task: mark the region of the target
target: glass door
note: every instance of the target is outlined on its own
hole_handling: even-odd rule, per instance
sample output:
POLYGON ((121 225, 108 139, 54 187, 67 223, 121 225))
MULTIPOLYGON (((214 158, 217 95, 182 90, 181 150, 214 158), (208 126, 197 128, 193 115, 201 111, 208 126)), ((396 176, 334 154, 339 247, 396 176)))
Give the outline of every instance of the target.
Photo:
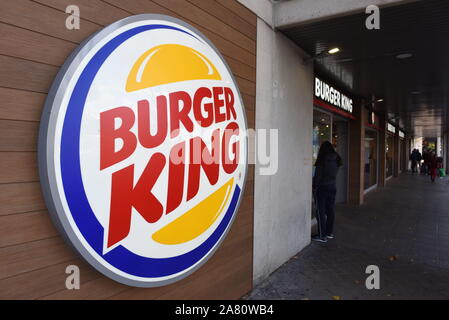
POLYGON ((347 202, 347 196, 348 174, 348 157, 349 153, 348 144, 348 122, 344 120, 334 117, 332 124, 332 143, 335 149, 340 156, 342 160, 342 167, 340 167, 337 177, 337 184, 336 203, 343 203, 347 202))
POLYGON ((314 167, 317 158, 319 149, 321 145, 324 141, 331 141, 331 115, 314 109, 313 114, 313 148, 312 163, 314 167))
POLYGON ((394 136, 389 134, 387 134, 386 143, 386 176, 387 178, 392 176, 393 174, 393 169, 394 161, 393 163, 394 155, 394 136))
POLYGON ((314 163, 315 164, 321 144, 325 141, 330 141, 342 159, 343 164, 337 176, 337 186, 336 203, 342 203, 347 202, 348 165, 348 122, 341 118, 325 112, 315 109, 313 112, 313 153, 312 157, 313 165, 313 174, 315 169, 314 163))
POLYGON ((377 183, 378 159, 378 142, 377 133, 375 130, 367 129, 365 131, 365 144, 364 167, 364 190, 368 189, 376 185, 377 183))

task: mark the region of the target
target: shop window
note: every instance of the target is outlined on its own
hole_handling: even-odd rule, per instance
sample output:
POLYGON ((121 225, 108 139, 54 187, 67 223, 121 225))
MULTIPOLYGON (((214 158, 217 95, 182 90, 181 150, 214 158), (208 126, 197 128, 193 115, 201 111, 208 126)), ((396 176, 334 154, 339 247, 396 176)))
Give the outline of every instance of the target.
POLYGON ((389 177, 393 175, 394 155, 394 136, 390 135, 387 135, 386 142, 386 177, 389 177))
POLYGON ((321 144, 325 141, 331 141, 331 117, 329 114, 321 112, 317 110, 313 110, 313 154, 312 158, 313 164, 315 164, 321 144))
POLYGON ((373 186, 377 183, 378 154, 378 145, 377 132, 373 130, 365 130, 365 145, 364 168, 364 188, 367 189, 373 186))

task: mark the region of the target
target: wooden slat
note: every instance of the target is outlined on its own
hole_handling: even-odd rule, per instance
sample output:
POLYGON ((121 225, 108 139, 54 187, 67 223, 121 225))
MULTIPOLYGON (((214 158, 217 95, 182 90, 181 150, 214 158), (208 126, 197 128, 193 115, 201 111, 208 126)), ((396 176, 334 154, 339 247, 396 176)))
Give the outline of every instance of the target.
MULTIPOLYGON (((79 7, 80 11, 80 16, 85 20, 99 24, 104 26, 129 16, 129 13, 123 10, 104 2, 96 0, 32 0, 34 1, 59 10, 64 12, 68 5, 75 5, 79 7)), ((81 29, 82 27, 80 23, 81 29)))
POLYGON ((37 147, 38 135, 39 127, 39 123, 35 122, 24 121, 10 120, 0 120, 0 151, 36 151, 37 147))
POLYGON ((232 12, 240 17, 255 27, 257 26, 257 16, 254 14, 247 8, 238 2, 233 0, 213 0, 215 1, 232 11, 232 12))
POLYGON ((6 88, 0 88, 0 99, 1 103, 0 112, 0 119, 22 120, 33 121, 39 121, 46 96, 45 94, 21 90, 6 88))
POLYGON ((242 210, 238 216, 230 233, 214 257, 206 265, 189 277, 175 284, 159 288, 147 289, 131 288, 123 286, 103 277, 93 280, 82 285, 80 290, 73 291, 61 290, 50 295, 42 297, 44 299, 76 299, 80 298, 95 299, 105 299, 109 298, 118 299, 154 299, 161 298, 180 299, 193 298, 198 299, 203 295, 212 298, 210 291, 212 281, 206 281, 204 284, 198 286, 199 279, 203 283, 203 279, 212 273, 216 273, 212 276, 219 283, 218 279, 223 280, 223 270, 231 279, 225 279, 225 283, 231 282, 233 277, 238 277, 241 288, 237 287, 230 288, 229 286, 222 283, 217 284, 223 286, 223 291, 215 294, 220 294, 216 298, 223 297, 223 293, 229 292, 229 299, 235 297, 235 290, 249 291, 251 287, 251 279, 246 276, 251 270, 251 264, 242 263, 252 255, 252 234, 244 231, 252 227, 252 211, 242 210), (245 247, 241 245, 243 239, 247 239, 245 247), (191 293, 186 295, 180 288, 182 288, 191 293), (243 266, 247 270, 239 270, 239 266, 243 266), (226 270, 222 269, 225 265, 226 270))
POLYGON ((127 0, 126 2, 119 0, 102 0, 108 3, 115 5, 134 14, 150 13, 163 14, 175 17, 184 20, 202 32, 218 48, 223 55, 232 57, 254 68, 256 67, 256 62, 255 55, 245 50, 228 40, 212 32, 198 24, 194 21, 186 20, 179 14, 177 12, 171 11, 155 3, 145 0, 127 0))
POLYGON ((60 237, 59 237, 25 243, 19 245, 0 248, 0 279, 8 278, 10 277, 40 269, 71 260, 76 259, 76 255, 74 253, 60 237))
POLYGON ((65 60, 72 51, 76 48, 76 44, 64 40, 41 34, 37 32, 6 24, 0 22, 0 34, 3 34, 0 38, 0 54, 22 58, 38 62, 50 64, 57 66, 62 65, 65 60))
POLYGON ((168 9, 176 12, 184 18, 197 23, 206 27, 205 28, 227 39, 232 39, 232 41, 240 47, 255 55, 256 53, 256 44, 254 40, 248 37, 219 20, 215 17, 196 6, 184 0, 151 0, 154 2, 168 9))
POLYGON ((31 182, 27 183, 14 183, 0 184, 0 217, 4 215, 34 211, 43 210, 46 208, 42 196, 39 182, 31 182))
POLYGON ((212 42, 225 57, 232 57, 236 60, 240 61, 254 68, 256 67, 256 56, 246 51, 241 49, 234 44, 207 30, 197 26, 195 26, 212 42))
MULTIPOLYGON (((165 2, 157 4, 149 2, 149 0, 136 0, 124 2, 119 0, 106 0, 103 2, 96 0, 74 0, 76 1, 66 0, 61 1, 55 0, 36 0, 42 3, 62 12, 63 12, 68 4, 76 4, 80 6, 80 11, 84 13, 80 16, 92 22, 102 25, 106 25, 124 17, 130 12, 137 13, 156 13, 169 15, 178 17, 191 23, 198 28, 208 36, 213 33, 212 38, 220 37, 224 40, 229 42, 229 39, 234 39, 236 38, 228 35, 230 33, 239 32, 235 30, 229 30, 228 26, 220 21, 218 21, 211 16, 195 6, 190 4, 183 0, 178 3, 173 3, 169 8, 169 4, 165 2), (228 32, 216 32, 203 28, 202 24, 198 24, 198 19, 190 19, 182 16, 179 6, 174 9, 173 4, 182 4, 182 6, 187 6, 189 10, 181 12, 193 17, 200 16, 200 20, 206 20, 218 25, 215 29, 225 28, 228 32), (107 13, 99 18, 97 8, 100 8, 107 13), (111 7, 115 9, 111 13, 111 7)), ((249 52, 255 55, 255 38, 250 38, 243 36, 239 43, 233 42, 237 46, 241 45, 248 46, 248 43, 252 43, 249 52)), ((255 68, 255 61, 248 60, 247 54, 242 51, 239 55, 247 59, 246 62, 255 68)), ((228 56, 238 56, 233 53, 228 56)), ((239 48, 234 45, 234 50, 239 48)), ((224 41, 218 41, 221 43, 224 41)))
MULTIPOLYGON (((248 188, 251 188, 251 190, 249 191, 253 192, 254 180, 255 165, 254 164, 250 164, 248 165, 247 182, 248 188)), ((245 194, 246 195, 248 191, 246 187, 245 194)), ((251 197, 253 194, 254 193, 250 193, 251 197)))
MULTIPOLYGON (((221 255, 216 255, 210 259, 209 263, 204 266, 198 272, 201 276, 201 282, 187 282, 185 286, 181 285, 177 286, 176 290, 169 291, 165 294, 157 298, 162 299, 230 299, 240 292, 248 292, 251 288, 252 281, 248 276, 252 267, 247 264, 249 256, 247 255, 252 255, 252 250, 251 245, 242 245, 241 241, 239 246, 228 247, 228 250, 223 250, 221 255), (233 282, 233 286, 226 285, 233 282), (214 287, 214 291, 209 289, 214 287), (234 281, 237 277, 238 281, 234 281)), ((250 243, 253 241, 246 241, 242 243, 250 243)), ((227 247, 225 242, 222 249, 227 247)), ((233 236, 229 234, 229 240, 233 236)))
POLYGON ((236 76, 235 79, 241 92, 251 96, 255 96, 255 92, 256 84, 243 78, 236 76))
POLYGON ((0 247, 9 246, 32 241, 40 240, 56 236, 58 234, 46 211, 40 211, 36 212, 23 213, 3 216, 0 216, 0 247))
MULTIPOLYGON (((4 31, 9 36, 4 39, 4 45, 0 46, 0 54, 11 55, 25 59, 52 65, 55 66, 61 66, 71 51, 75 50, 76 44, 40 34, 27 30, 3 24, 0 23, 0 31, 4 31), (58 50, 53 49, 58 46, 58 50)), ((255 69, 252 67, 236 59, 227 56, 226 59, 233 73, 249 81, 255 82, 255 69)))
POLYGON ((70 30, 66 28, 66 20, 68 16, 65 12, 60 11, 29 0, 15 0, 13 1, 2 1, 0 13, 0 21, 6 23, 53 36, 61 39, 65 39, 73 42, 78 43, 85 39, 100 28, 101 26, 85 20, 82 20, 80 24, 80 29, 76 30, 70 30))
POLYGON ((39 180, 38 172, 37 155, 35 152, 0 152, 0 183, 34 182, 39 180))
POLYGON ((48 295, 60 290, 66 290, 65 283, 66 279, 68 276, 65 272, 67 265, 77 265, 80 269, 80 285, 93 279, 98 277, 98 272, 84 262, 79 259, 75 259, 59 264, 54 265, 48 268, 41 269, 0 280, 0 298, 19 299, 34 299, 43 296, 48 295), (16 284, 22 284, 20 286, 16 284))
POLYGON ((252 234, 245 243, 250 244, 241 246, 241 241, 239 242, 240 246, 227 246, 226 242, 233 237, 229 234, 222 246, 212 258, 203 266, 189 277, 171 285, 151 290, 145 289, 130 289, 109 298, 112 299, 210 299, 218 298, 227 299, 233 299, 238 292, 247 292, 250 290, 252 281, 248 276, 252 267, 246 263, 250 254, 252 257, 252 234), (225 285, 231 283, 227 277, 232 275, 239 278, 238 284, 232 280, 233 286, 225 285), (223 286, 224 291, 216 291, 218 285, 223 286), (224 285, 219 283, 224 280, 224 285))
POLYGON ((233 73, 234 74, 252 82, 256 83, 256 69, 241 62, 233 58, 229 57, 224 57, 233 73))
POLYGON ((255 111, 255 97, 253 96, 248 95, 241 93, 244 105, 245 105, 245 110, 248 111, 255 111))
MULTIPOLYGON (((61 300, 72 299, 80 299, 84 300, 89 299, 95 300, 104 299, 111 296, 122 292, 128 289, 129 287, 121 284, 110 279, 105 277, 100 277, 90 281, 84 282, 80 285, 80 290, 61 290, 45 296, 39 297, 40 300, 51 300, 56 299, 61 300)), ((84 273, 81 275, 85 280, 84 273)))
POLYGON ((47 93, 58 70, 58 67, 38 63, 18 58, 0 55, 0 70, 3 70, 0 74, 0 87, 12 88, 43 93, 47 93))

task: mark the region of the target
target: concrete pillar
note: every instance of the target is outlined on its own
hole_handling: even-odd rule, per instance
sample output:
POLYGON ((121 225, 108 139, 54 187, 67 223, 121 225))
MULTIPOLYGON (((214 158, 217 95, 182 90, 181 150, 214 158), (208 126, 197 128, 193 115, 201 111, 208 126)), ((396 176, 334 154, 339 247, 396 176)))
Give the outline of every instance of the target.
POLYGON ((446 172, 449 172, 448 167, 449 169, 449 133, 447 132, 445 132, 443 136, 443 162, 445 166, 446 172))
POLYGON ((409 157, 411 153, 411 137, 407 134, 406 133, 404 141, 405 145, 404 165, 404 170, 405 172, 409 170, 410 168, 410 164, 409 157))
POLYGON ((349 125, 350 129, 349 136, 349 179, 349 193, 348 201, 350 204, 357 205, 363 204, 364 192, 364 150, 365 128, 366 109, 361 105, 354 107, 354 112, 355 120, 350 121, 349 125))
POLYGON ((379 115, 379 126, 380 130, 378 131, 379 137, 379 162, 378 183, 378 187, 383 187, 385 186, 386 174, 386 127, 387 127, 386 123, 387 123, 385 115, 379 115))
MULTIPOLYGON (((253 279, 255 285, 264 279, 271 273, 310 243, 311 233, 312 161, 313 105, 314 80, 313 64, 304 64, 305 53, 281 33, 275 32, 263 20, 257 19, 257 74, 256 97, 256 129, 276 130, 278 138, 275 142, 277 152, 277 172, 265 175, 260 171, 267 166, 257 162, 255 166, 254 215, 253 279)), ((264 135, 270 142, 270 137, 264 135)), ((272 147, 268 149, 273 152, 272 147)))
POLYGON ((400 143, 399 130, 397 127, 396 130, 394 137, 394 141, 393 162, 393 177, 397 177, 399 176, 400 168, 400 143))

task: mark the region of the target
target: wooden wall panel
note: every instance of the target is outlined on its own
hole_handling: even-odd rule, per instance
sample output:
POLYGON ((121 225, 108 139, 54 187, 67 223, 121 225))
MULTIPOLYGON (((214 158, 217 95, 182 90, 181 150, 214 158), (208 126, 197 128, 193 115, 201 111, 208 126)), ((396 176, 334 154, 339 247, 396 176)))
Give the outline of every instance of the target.
POLYGON ((0 184, 0 216, 9 214, 20 213, 43 210, 45 207, 44 201, 42 197, 39 182, 25 182, 23 183, 6 183, 0 184))
POLYGON ((252 288, 252 274, 254 165, 249 166, 247 183, 238 215, 230 232, 218 251, 203 267, 182 281, 160 288, 144 289, 125 286, 106 278, 83 261, 63 240, 57 232, 50 219, 42 197, 37 167, 37 138, 40 118, 46 95, 57 72, 68 56, 83 40, 106 25, 130 15, 145 13, 166 14, 183 20, 200 30, 215 44, 227 61, 239 85, 247 113, 248 126, 254 128, 255 118, 256 54, 256 16, 235 0, 17 0, 0 2, 0 112, 0 298, 49 299, 191 299, 228 299, 239 298, 252 288), (65 267, 70 264, 77 264, 81 270, 81 289, 74 291, 65 290, 65 267), (81 30, 69 30, 65 28, 66 6, 72 4, 79 5, 81 13, 81 30))

